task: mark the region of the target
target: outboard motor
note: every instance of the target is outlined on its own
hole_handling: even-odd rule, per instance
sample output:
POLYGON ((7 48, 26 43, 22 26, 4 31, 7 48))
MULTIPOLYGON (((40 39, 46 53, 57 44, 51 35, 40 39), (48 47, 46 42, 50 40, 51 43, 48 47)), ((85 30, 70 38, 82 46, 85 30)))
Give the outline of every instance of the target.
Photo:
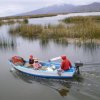
POLYGON ((83 66, 83 63, 79 62, 76 62, 75 65, 77 74, 81 74, 80 73, 79 67, 83 66))

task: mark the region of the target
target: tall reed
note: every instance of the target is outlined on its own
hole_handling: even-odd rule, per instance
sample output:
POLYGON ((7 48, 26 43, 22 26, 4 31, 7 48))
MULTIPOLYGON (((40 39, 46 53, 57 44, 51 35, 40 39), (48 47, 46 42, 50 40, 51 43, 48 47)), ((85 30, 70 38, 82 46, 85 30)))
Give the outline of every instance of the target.
POLYGON ((10 28, 9 32, 12 34, 17 34, 25 37, 29 37, 34 38, 32 37, 36 38, 35 37, 41 38, 48 39, 54 38, 52 39, 63 38, 78 38, 87 39, 100 38, 100 22, 97 22, 98 19, 99 21, 99 16, 98 18, 96 17, 97 18, 93 17, 94 18, 90 17, 74 17, 76 18, 72 18, 72 21, 69 17, 70 21, 70 24, 65 24, 67 25, 63 24, 53 25, 49 24, 44 26, 40 25, 34 25, 22 24, 18 26, 13 28, 14 27, 10 28))

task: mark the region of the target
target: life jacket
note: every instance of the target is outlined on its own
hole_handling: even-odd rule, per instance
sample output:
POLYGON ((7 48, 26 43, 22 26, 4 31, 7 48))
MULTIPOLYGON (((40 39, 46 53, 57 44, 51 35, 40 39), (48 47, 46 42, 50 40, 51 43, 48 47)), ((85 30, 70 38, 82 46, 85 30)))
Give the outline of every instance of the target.
POLYGON ((13 64, 18 63, 24 63, 24 59, 23 58, 18 56, 14 56, 13 58, 12 56, 12 63, 15 63, 13 64))

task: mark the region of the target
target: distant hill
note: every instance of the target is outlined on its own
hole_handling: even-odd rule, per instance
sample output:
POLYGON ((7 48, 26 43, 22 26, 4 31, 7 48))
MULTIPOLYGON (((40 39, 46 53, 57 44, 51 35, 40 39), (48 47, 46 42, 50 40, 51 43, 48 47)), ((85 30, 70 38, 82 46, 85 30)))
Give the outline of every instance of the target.
POLYGON ((73 9, 73 12, 100 12, 100 3, 94 2, 94 3, 87 5, 78 6, 73 9))
POLYGON ((66 13, 79 12, 100 12, 100 3, 96 2, 94 2, 94 3, 86 5, 84 5, 76 6, 67 4, 55 5, 43 8, 42 8, 32 11, 20 14, 18 15, 24 16, 25 15, 29 15, 42 14, 46 14, 59 13, 66 13))

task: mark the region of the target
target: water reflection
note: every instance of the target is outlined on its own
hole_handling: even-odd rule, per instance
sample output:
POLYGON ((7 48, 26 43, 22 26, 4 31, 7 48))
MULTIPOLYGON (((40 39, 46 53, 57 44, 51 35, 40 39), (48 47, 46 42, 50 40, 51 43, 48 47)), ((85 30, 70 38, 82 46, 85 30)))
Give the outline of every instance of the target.
POLYGON ((17 45, 16 40, 12 39, 5 38, 1 37, 3 38, 0 37, 0 50, 15 50, 15 49, 17 45))
MULTIPOLYGON (((93 42, 89 41, 91 42, 87 42, 83 41, 83 43, 81 40, 80 42, 76 42, 76 44, 74 41, 73 45, 77 48, 77 47, 81 48, 85 51, 93 53, 91 52, 95 51, 100 48, 100 45, 95 42, 91 41, 93 42)), ((67 39, 51 39, 53 40, 45 39, 40 39, 40 46, 47 47, 50 42, 53 41, 53 43, 54 43, 58 45, 64 46, 65 47, 71 44, 70 43, 67 39)))
POLYGON ((10 72, 12 73, 12 74, 15 78, 20 79, 27 83, 31 84, 35 82, 36 82, 43 85, 48 86, 48 87, 53 89, 57 91, 61 96, 67 96, 68 93, 71 85, 71 82, 69 83, 70 82, 66 83, 66 86, 64 86, 64 82, 59 80, 49 79, 42 78, 31 76, 29 76, 15 70, 14 70, 10 72))
POLYGON ((41 78, 34 76, 30 76, 25 74, 18 71, 13 68, 9 71, 13 74, 12 75, 17 79, 20 79, 25 82, 30 84, 34 84, 34 82, 35 82, 48 87, 56 91, 61 95, 59 96, 65 97, 63 96, 67 96, 73 83, 76 81, 76 82, 80 81, 81 83, 82 79, 82 78, 77 76, 76 74, 75 78, 71 79, 51 79, 41 78))
POLYGON ((90 43, 83 43, 83 49, 85 49, 85 51, 92 51, 90 52, 97 50, 95 49, 99 49, 99 45, 98 44, 93 42, 88 42, 90 43))
POLYGON ((47 47, 49 43, 49 39, 40 39, 40 43, 39 41, 40 45, 40 46, 45 47, 47 47))
POLYGON ((59 92, 61 96, 67 96, 67 95, 69 91, 68 89, 62 89, 57 92, 59 92))
POLYGON ((50 42, 52 42, 58 45, 65 46, 65 47, 68 46, 68 43, 67 39, 39 39, 40 41, 39 42, 40 46, 45 47, 47 47, 50 42))
POLYGON ((100 12, 88 12, 86 13, 72 13, 61 15, 60 15, 49 17, 35 18, 33 18, 29 19, 29 24, 40 24, 38 25, 42 24, 40 25, 54 24, 58 24, 60 20, 64 19, 65 18, 76 16, 88 16, 92 15, 90 16, 96 15, 94 16, 99 15, 100 15, 100 12))
POLYGON ((83 48, 84 51, 88 51, 92 53, 94 51, 97 49, 99 49, 100 45, 93 41, 88 41, 90 42, 82 41, 84 42, 80 41, 79 42, 75 42, 74 44, 76 47, 83 48))
POLYGON ((68 40, 63 38, 62 39, 58 38, 59 39, 53 39, 53 42, 59 45, 59 44, 63 46, 68 46, 68 40))

